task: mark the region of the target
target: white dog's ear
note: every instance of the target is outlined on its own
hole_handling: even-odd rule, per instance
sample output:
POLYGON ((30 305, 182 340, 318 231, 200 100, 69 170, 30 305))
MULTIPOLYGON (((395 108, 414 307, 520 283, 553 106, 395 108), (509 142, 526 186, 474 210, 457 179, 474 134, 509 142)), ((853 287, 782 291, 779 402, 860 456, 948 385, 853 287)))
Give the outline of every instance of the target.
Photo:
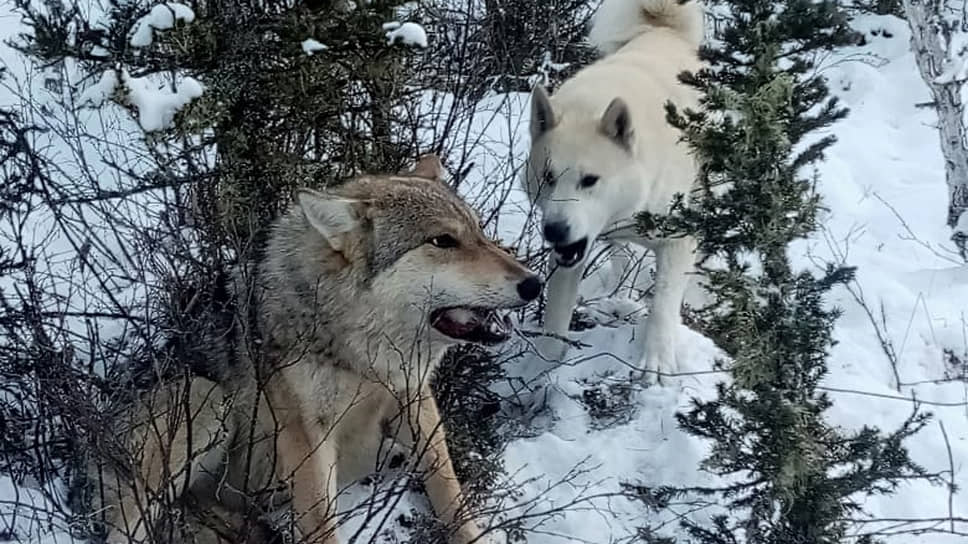
POLYGON ((530 132, 533 141, 550 130, 555 126, 556 122, 554 113, 547 92, 542 85, 538 84, 532 91, 530 132))
POLYGON ((341 252, 345 249, 348 234, 360 227, 364 205, 362 201, 350 199, 307 189, 300 189, 297 194, 298 202, 305 216, 309 222, 326 240, 335 251, 341 252))
POLYGON ((600 122, 600 129, 606 136, 625 149, 631 151, 633 142, 634 132, 631 122, 631 118, 627 104, 622 98, 616 97, 610 102, 603 115, 600 122))

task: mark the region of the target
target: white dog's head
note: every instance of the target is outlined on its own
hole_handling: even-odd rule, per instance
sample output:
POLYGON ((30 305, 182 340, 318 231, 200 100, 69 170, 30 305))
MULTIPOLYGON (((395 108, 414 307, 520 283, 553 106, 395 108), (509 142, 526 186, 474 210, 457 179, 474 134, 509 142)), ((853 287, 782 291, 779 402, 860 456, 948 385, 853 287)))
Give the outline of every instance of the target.
POLYGON ((524 175, 529 197, 542 212, 544 238, 554 249, 560 266, 571 267, 583 262, 592 243, 611 224, 630 217, 640 208, 649 186, 648 172, 636 153, 634 128, 626 101, 616 97, 601 111, 590 115, 564 108, 559 112, 554 111, 546 91, 539 84, 532 94, 531 117, 531 148, 524 175))

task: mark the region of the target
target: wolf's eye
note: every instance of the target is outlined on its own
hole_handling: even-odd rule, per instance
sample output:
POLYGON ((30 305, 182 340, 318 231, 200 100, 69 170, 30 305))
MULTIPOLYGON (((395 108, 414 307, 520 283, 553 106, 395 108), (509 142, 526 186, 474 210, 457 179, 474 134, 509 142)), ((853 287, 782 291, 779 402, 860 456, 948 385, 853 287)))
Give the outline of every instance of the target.
POLYGON ((543 181, 546 185, 550 187, 555 185, 556 178, 553 172, 549 169, 545 169, 543 173, 543 181))
POLYGON ((599 176, 591 175, 586 175, 581 178, 579 183, 582 188, 588 188, 594 186, 599 180, 599 176))
POLYGON ((429 242, 436 247, 441 248, 453 248, 458 246, 458 241, 452 236, 448 234, 444 234, 442 235, 436 236, 430 239, 429 242))

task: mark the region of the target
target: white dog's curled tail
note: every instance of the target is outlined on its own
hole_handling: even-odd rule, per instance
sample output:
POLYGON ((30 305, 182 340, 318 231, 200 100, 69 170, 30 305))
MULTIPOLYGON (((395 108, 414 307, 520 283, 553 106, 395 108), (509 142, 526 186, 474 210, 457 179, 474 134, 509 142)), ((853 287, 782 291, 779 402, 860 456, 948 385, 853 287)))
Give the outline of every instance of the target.
POLYGON ((593 18, 589 36, 590 42, 604 54, 611 54, 635 38, 653 29, 663 27, 671 29, 697 48, 704 37, 703 9, 697 0, 617 0, 604 0, 593 18))

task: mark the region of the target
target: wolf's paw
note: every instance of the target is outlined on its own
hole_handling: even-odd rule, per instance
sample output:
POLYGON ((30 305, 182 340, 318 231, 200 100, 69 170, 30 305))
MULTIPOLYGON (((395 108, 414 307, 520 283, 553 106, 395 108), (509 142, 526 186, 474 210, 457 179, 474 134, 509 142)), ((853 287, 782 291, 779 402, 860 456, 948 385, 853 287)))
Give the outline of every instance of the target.
POLYGON ((502 533, 496 532, 492 532, 481 537, 473 543, 476 544, 507 544, 507 539, 502 533))
POLYGON ((506 544, 506 538, 502 538, 498 531, 494 531, 490 532, 485 535, 478 524, 473 522, 467 522, 450 540, 450 544, 506 544))

